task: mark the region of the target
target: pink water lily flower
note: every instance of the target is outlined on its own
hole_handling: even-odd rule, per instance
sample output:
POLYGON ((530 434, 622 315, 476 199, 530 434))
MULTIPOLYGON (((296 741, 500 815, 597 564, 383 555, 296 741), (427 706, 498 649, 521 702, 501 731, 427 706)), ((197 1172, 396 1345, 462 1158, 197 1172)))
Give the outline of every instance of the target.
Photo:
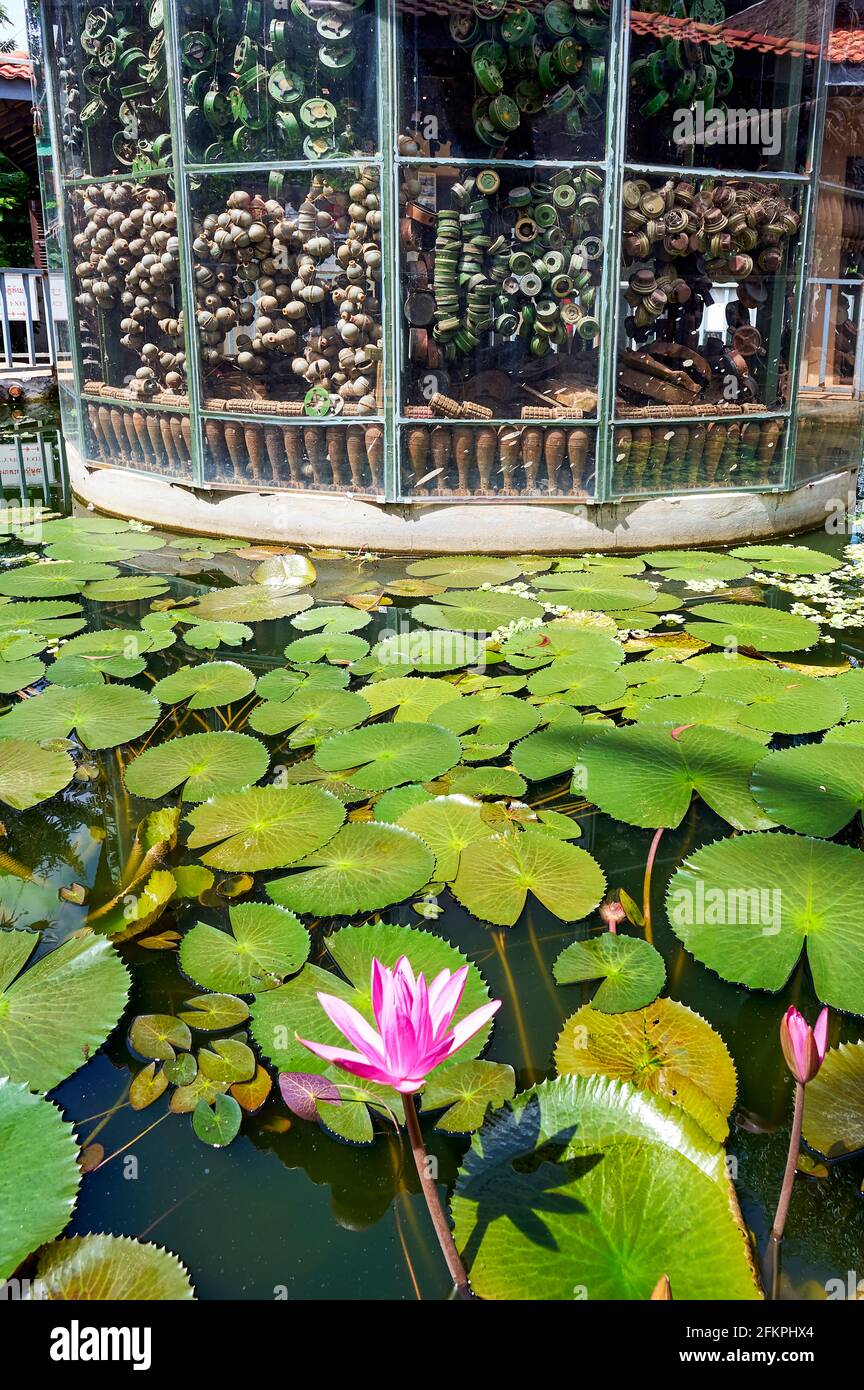
POLYGON ((813 1029, 795 1006, 789 1006, 781 1021, 780 1030, 781 1044, 785 1060, 794 1079, 802 1085, 806 1084, 816 1076, 824 1059, 827 1047, 828 1008, 823 1008, 813 1029))
POLYGON ((428 986, 422 972, 416 978, 409 962, 403 955, 392 970, 373 958, 371 970, 371 996, 377 1032, 352 1005, 321 991, 317 996, 326 1014, 356 1051, 298 1038, 312 1053, 360 1078, 384 1085, 406 1094, 420 1090, 432 1070, 467 1043, 487 1023, 501 1005, 496 999, 472 1012, 451 1028, 451 1023, 461 1001, 469 969, 467 965, 454 972, 442 970, 428 986))

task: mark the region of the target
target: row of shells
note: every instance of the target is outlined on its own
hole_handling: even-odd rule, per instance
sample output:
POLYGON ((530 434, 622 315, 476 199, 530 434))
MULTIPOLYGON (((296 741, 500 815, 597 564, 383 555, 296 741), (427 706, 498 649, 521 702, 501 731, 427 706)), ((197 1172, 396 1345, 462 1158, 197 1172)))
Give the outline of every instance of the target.
MULTIPOLYGON (((183 311, 180 307, 180 257, 176 209, 169 195, 157 186, 125 182, 112 185, 91 185, 73 194, 77 228, 71 236, 77 283, 76 304, 92 335, 102 338, 104 355, 110 359, 115 342, 139 362, 128 383, 138 394, 149 398, 163 388, 176 392, 185 389, 186 371, 183 311)), ((124 377, 122 356, 105 362, 106 374, 124 377)))
POLYGON ((583 428, 569 428, 507 425, 500 428, 438 425, 408 427, 405 442, 411 476, 405 480, 415 493, 464 496, 568 495, 586 497, 593 457, 592 432, 583 428))
POLYGON ((375 410, 382 336, 380 285, 382 261, 380 196, 377 170, 365 167, 345 190, 316 173, 294 209, 277 199, 265 199, 240 188, 230 192, 220 212, 209 212, 195 220, 193 247, 197 323, 205 374, 218 379, 233 368, 252 379, 250 395, 256 378, 272 395, 296 396, 317 387, 370 413, 375 410))
POLYGON ((89 403, 86 409, 89 426, 88 456, 91 461, 153 472, 165 475, 191 477, 192 439, 189 417, 180 414, 115 405, 89 403))

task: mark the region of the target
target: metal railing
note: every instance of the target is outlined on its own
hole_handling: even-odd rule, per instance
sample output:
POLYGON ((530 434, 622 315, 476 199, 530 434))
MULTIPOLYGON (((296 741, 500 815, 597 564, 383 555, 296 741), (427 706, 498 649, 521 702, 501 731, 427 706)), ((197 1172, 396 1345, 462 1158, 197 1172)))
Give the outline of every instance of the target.
POLYGON ((27 268, 15 269, 1 268, 0 273, 0 330, 2 334, 2 356, 0 366, 6 369, 30 367, 55 367, 57 360, 57 343, 52 300, 64 294, 62 273, 27 268))
POLYGON ((10 502, 18 504, 36 503, 63 512, 69 511, 71 504, 63 436, 58 428, 27 420, 19 425, 10 424, 0 425, 0 509, 10 502))

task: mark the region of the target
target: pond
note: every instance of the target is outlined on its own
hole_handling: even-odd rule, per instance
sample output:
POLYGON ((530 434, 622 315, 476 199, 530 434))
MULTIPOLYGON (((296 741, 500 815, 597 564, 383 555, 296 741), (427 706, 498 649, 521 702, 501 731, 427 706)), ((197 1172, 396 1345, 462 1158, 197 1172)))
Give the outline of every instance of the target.
MULTIPOLYGON (((472 963, 465 1001, 501 1000, 495 1022, 446 1067, 420 1120, 445 1201, 468 1154, 454 1207, 457 1237, 480 1297, 645 1298, 667 1272, 676 1297, 754 1297, 783 1177, 795 1086, 780 1050, 779 1023, 790 1004, 813 1023, 823 1003, 830 1007, 826 1066, 808 1086, 803 1149, 783 1243, 779 1297, 821 1300, 863 1264, 864 924, 859 863, 864 752, 864 595, 855 533, 805 535, 786 546, 610 558, 410 559, 318 551, 308 555, 166 534, 87 513, 53 520, 8 510, 0 550, 0 898, 0 1071, 54 1102, 75 1133, 83 1171, 71 1220, 55 1211, 65 1180, 44 1157, 14 1234, 0 1215, 0 1276, 45 1274, 54 1236, 103 1232, 152 1243, 176 1254, 200 1299, 448 1299, 452 1289, 390 1091, 368 1088, 331 1066, 322 1090, 286 1105, 276 1075, 326 1071, 297 1036, 335 1042, 315 998, 316 967, 363 1006, 372 954, 391 967, 402 952, 430 972, 472 963), (203 995, 239 998, 208 1032, 177 1021, 203 995), (84 965, 51 975, 51 954, 64 942, 85 954, 97 939, 101 956, 84 965), (243 787, 305 793, 293 821, 243 787), (37 960, 49 962, 26 1007, 14 1001, 37 960), (602 942, 609 957, 568 951, 573 942, 602 942), (629 1255, 612 1258, 612 1223, 629 1255), (644 921, 646 862, 656 848, 644 921), (630 959, 620 941, 650 942, 630 959)), ((24 1184, 0 1159, 0 1191, 7 1202, 24 1184)), ((60 1262, 59 1287, 80 1294, 87 1283, 60 1262)))

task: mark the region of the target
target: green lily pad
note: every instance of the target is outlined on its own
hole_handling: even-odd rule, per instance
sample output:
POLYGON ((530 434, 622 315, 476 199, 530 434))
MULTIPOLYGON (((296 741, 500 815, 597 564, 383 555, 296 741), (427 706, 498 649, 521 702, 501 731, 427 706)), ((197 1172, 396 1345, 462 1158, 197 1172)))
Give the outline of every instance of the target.
POLYGON ((87 625, 81 614, 80 605, 74 602, 40 600, 13 602, 7 598, 0 597, 0 632, 15 630, 32 632, 46 639, 68 636, 79 631, 87 625))
POLYGON ((448 1106, 447 1112, 436 1121, 436 1129, 447 1133, 466 1134, 477 1130, 482 1124, 489 1107, 497 1108, 515 1095, 515 1074, 512 1068, 505 1064, 479 1060, 471 1060, 458 1063, 441 1071, 433 1072, 423 1092, 423 1110, 429 1111, 448 1106))
POLYGON ((542 696, 555 695, 559 700, 579 706, 592 707, 625 698, 627 687, 624 672, 620 670, 611 671, 584 665, 580 660, 558 660, 534 673, 528 680, 528 689, 533 695, 542 696))
POLYGON ((838 1158, 864 1149, 864 1040, 851 1044, 845 1043, 827 1052, 818 1074, 805 1088, 804 1137, 809 1145, 828 1158, 838 1158))
POLYGON ((748 561, 751 568, 790 575, 813 575, 830 573, 841 566, 840 560, 805 546, 779 545, 752 545, 737 547, 730 551, 731 556, 748 561))
POLYGON ((561 659, 580 662, 587 666, 612 671, 624 662, 625 653, 621 643, 615 639, 615 620, 604 615, 592 613, 590 617, 609 624, 611 632, 604 627, 560 618, 533 628, 516 632, 502 642, 502 652, 511 664, 517 664, 518 658, 524 658, 526 667, 533 668, 561 659))
POLYGON ((390 635, 376 644, 370 658, 395 676, 409 674, 414 671, 425 673, 450 671, 473 666, 482 660, 485 650, 485 640, 467 632, 415 630, 411 632, 390 635))
POLYGON ((269 755, 261 743, 250 736, 229 731, 181 736, 145 750, 126 767, 124 777, 126 787, 132 794, 151 799, 160 797, 182 785, 181 800, 199 802, 223 792, 237 791, 257 781, 267 771, 269 755))
POLYGON ((337 663, 347 663, 359 660, 369 652, 369 645, 366 640, 353 634, 325 628, 321 633, 310 633, 294 640, 285 647, 284 652, 285 658, 299 665, 307 665, 322 661, 337 663))
POLYGON ((122 1013, 129 990, 129 974, 115 949, 105 938, 94 936, 72 937, 24 969, 39 940, 38 933, 9 929, 0 932, 0 1073, 46 1092, 80 1068, 108 1037, 122 1013))
POLYGON ((71 1124, 66 1123, 57 1107, 43 1097, 31 1093, 24 1084, 17 1084, 5 1076, 0 1076, 0 1281, 11 1277, 26 1257, 39 1247, 59 1234, 70 1221, 81 1179, 77 1158, 77 1145, 71 1124))
POLYGON ((141 1057, 173 1063, 177 1050, 188 1050, 192 1044, 191 1034, 188 1027, 181 1017, 168 1014, 137 1015, 129 1029, 129 1044, 141 1057))
POLYGON ((152 696, 133 687, 113 686, 71 687, 52 686, 31 699, 22 701, 3 718, 0 730, 4 738, 18 738, 38 741, 68 738, 74 730, 83 745, 91 749, 109 748, 129 742, 153 727, 159 715, 159 704, 152 696))
POLYGON ((312 598, 307 594, 297 593, 292 585, 252 584, 215 589, 201 597, 194 606, 183 610, 182 620, 203 619, 218 623, 230 622, 243 624, 289 617, 312 606, 312 598))
POLYGON ((647 565, 654 569, 661 570, 665 580, 686 582, 691 579, 708 579, 728 582, 745 578, 751 571, 752 565, 715 552, 702 550, 657 550, 645 554, 641 557, 647 565))
POLYGON ((691 669, 692 663, 675 664, 668 662, 640 661, 626 664, 622 672, 626 688, 625 694, 620 700, 602 701, 602 707, 607 709, 623 707, 626 711, 631 704, 653 698, 690 695, 699 691, 705 677, 699 670, 691 669))
POLYGON ((434 855, 425 842, 401 827, 373 822, 347 824, 323 847, 295 866, 291 875, 268 882, 266 889, 273 901, 301 914, 329 917, 379 909, 403 901, 431 879, 434 868, 434 855))
POLYGON ((463 795, 437 797, 406 810, 397 818, 397 823, 425 841, 436 857, 434 872, 434 879, 448 881, 456 876, 462 850, 473 841, 486 838, 493 833, 483 818, 483 804, 463 795))
POLYGON ((666 979, 665 965, 662 956, 645 939, 614 934, 607 931, 599 936, 583 941, 575 941, 563 950, 553 965, 553 973, 559 985, 597 980, 601 981, 592 1001, 593 1009, 612 1014, 639 1009, 656 999, 666 979))
POLYGON ((58 657, 50 668, 49 680, 55 684, 68 686, 90 684, 102 684, 103 674, 121 680, 131 679, 146 669, 145 653, 153 649, 157 641, 155 635, 145 632, 136 632, 123 629, 110 629, 106 631, 82 633, 64 644, 58 657))
MULTIPOLYGON (((74 775, 75 765, 67 753, 42 748, 38 743, 0 737, 0 801, 17 810, 26 810, 50 798, 68 785, 74 775)), ((5 724, 0 719, 0 730, 5 730, 5 724)))
POLYGON ((411 576, 428 579, 447 589, 488 584, 505 584, 519 578, 522 572, 521 566, 514 560, 477 555, 435 557, 413 562, 406 567, 406 573, 411 576))
POLYGON ((188 1272, 176 1256, 165 1249, 124 1236, 95 1234, 61 1239, 49 1246, 41 1253, 37 1267, 35 1285, 39 1297, 59 1301, 103 1300, 110 1301, 176 1301, 194 1299, 194 1292, 188 1272))
POLYGON ((410 809, 432 801, 435 795, 420 784, 407 784, 382 793, 376 798, 373 807, 373 817, 378 822, 396 823, 410 809))
POLYGON ((432 722, 460 736, 463 758, 468 761, 478 761, 502 755, 516 739, 520 739, 532 732, 540 722, 540 715, 531 705, 511 695, 496 695, 474 694, 439 706, 432 717, 432 722))
POLYGON ((212 650, 221 645, 236 647, 252 638, 254 630, 245 623, 229 620, 206 619, 185 608, 179 615, 179 621, 190 625, 184 634, 184 642, 191 648, 212 650))
POLYGON ((721 647, 747 646, 762 651, 795 651, 810 648, 818 639, 821 633, 818 625, 808 619, 782 610, 747 604, 716 602, 691 607, 690 611, 698 621, 691 620, 686 623, 686 631, 692 636, 721 647))
POLYGON ((300 690, 309 691, 313 689, 344 689, 350 683, 350 675, 346 670, 323 665, 304 670, 282 667, 272 669, 260 677, 256 683, 256 693, 264 700, 270 702, 285 702, 300 690))
POLYGON ((297 553, 284 553, 269 557, 255 568, 252 573, 253 580, 257 583, 289 590, 295 590, 306 587, 315 582, 317 576, 314 566, 307 556, 297 553))
POLYGON ((220 993, 214 993, 196 996, 186 1002, 188 1010, 177 1015, 178 1020, 199 1031, 219 1031, 242 1024, 249 1016, 249 1009, 245 1001, 233 995, 220 993))
POLYGON ((180 967, 196 983, 209 990, 233 994, 250 994, 274 988, 300 969, 308 957, 310 943, 308 931, 293 914, 273 905, 252 903, 234 906, 229 912, 231 934, 201 922, 184 935, 179 954, 180 967))
POLYGON ((326 771, 350 771, 350 780, 356 787, 371 791, 382 791, 408 781, 428 781, 447 771, 457 763, 461 755, 461 745, 456 735, 436 725, 404 722, 374 725, 334 735, 321 742, 316 753, 316 763, 326 771))
POLYGON ((0 575, 0 594, 18 598, 45 598, 80 594, 89 582, 100 580, 117 579, 119 571, 109 564, 93 563, 89 564, 51 561, 40 561, 4 570, 0 575))
POLYGON ((475 917, 500 925, 514 925, 521 915, 530 892, 554 915, 565 921, 575 921, 585 916, 599 904, 606 884, 605 875, 596 860, 585 851, 555 837, 529 829, 521 832, 484 838, 471 843, 462 851, 458 872, 450 887, 454 895, 475 917))
POLYGON ((235 662, 206 662, 176 671, 157 682, 151 692, 160 702, 173 704, 188 700, 188 709, 208 709, 232 703, 250 694, 255 686, 255 676, 245 667, 235 662))
POLYGON ((511 768, 491 766, 478 766, 470 767, 459 765, 446 774, 436 786, 450 795, 460 794, 471 797, 518 797, 524 794, 527 784, 524 778, 511 768))
POLYGON ((745 835, 707 845, 690 856, 672 877, 667 896, 667 911, 673 931, 695 958, 725 979, 756 989, 778 991, 787 982, 804 948, 819 1000, 845 1012, 864 1014, 864 867, 860 851, 826 841, 778 832, 745 835))
POLYGON ((215 847, 202 856, 202 862, 208 866, 234 872, 249 872, 286 866, 304 858, 334 836, 345 819, 344 805, 338 798, 315 786, 265 786, 212 797, 188 815, 192 830, 187 842, 191 849, 218 842, 215 847))
POLYGON ((0 694, 9 694, 22 690, 41 679, 46 669, 44 663, 36 657, 30 657, 25 659, 0 661, 0 694))
POLYGON ((728 1133, 728 1116, 735 1101, 737 1085, 734 1063, 722 1039, 704 1019, 679 1002, 668 999, 656 999, 646 1007, 626 1012, 608 1012, 586 1005, 568 1018, 556 1043, 555 1062, 558 1073, 587 1076, 599 1074, 656 1094, 687 1112, 715 1142, 723 1142, 728 1133))
POLYGON ((289 746, 296 747, 312 743, 331 733, 355 727, 370 716, 370 706, 363 696, 346 690, 321 688, 314 684, 310 687, 302 686, 290 698, 264 702, 251 712, 248 722, 251 728, 267 736, 293 730, 289 746))
POLYGON ((526 778, 532 781, 544 780, 571 771, 581 758, 581 751, 586 737, 581 726, 568 721, 566 725, 553 724, 530 735, 516 745, 512 753, 513 766, 526 778))
POLYGON ((607 612, 642 608, 650 605, 656 594, 654 587, 646 581, 600 571, 582 574, 562 573, 544 576, 542 592, 538 593, 539 600, 547 605, 564 605, 571 609, 607 612))
POLYGON ((847 702, 847 712, 845 717, 851 721, 864 721, 864 668, 859 667, 845 672, 832 679, 831 684, 847 702))
POLYGON ((798 746, 771 752, 756 765, 752 774, 751 791, 773 822, 803 834, 831 838, 864 808, 864 746, 824 743, 798 746))
POLYGON ((451 682, 431 677, 410 675, 385 679, 368 684, 364 689, 364 697, 369 704, 371 716, 376 716, 391 709, 395 711, 394 720, 402 722, 440 722, 432 717, 444 704, 460 701, 460 692, 451 682))
POLYGON ((223 1094, 216 1094, 211 1105, 203 1098, 198 1101, 193 1111, 192 1122, 195 1134, 204 1143, 217 1148, 226 1147, 238 1134, 242 1119, 241 1107, 233 1097, 223 1094))
POLYGON ((98 580, 87 584, 83 590, 83 597, 96 602, 134 602, 153 599, 167 592, 170 586, 163 576, 153 575, 128 575, 112 579, 98 580))
POLYGON ((371 621, 371 615, 348 606, 316 606, 296 616, 292 621, 292 626, 303 632, 310 632, 324 629, 330 632, 351 633, 364 629, 371 621))
POLYGON ((625 717, 643 724, 664 724, 679 728, 691 724, 725 731, 766 745, 770 739, 769 733, 752 728, 743 722, 747 709, 743 703, 706 694, 704 689, 692 695, 637 699, 625 708, 625 717))
POLYGON ((738 829, 760 829, 774 824, 753 798, 749 789, 751 773, 763 750, 755 741, 716 728, 690 727, 673 738, 671 727, 639 724, 630 727, 601 729, 583 744, 579 760, 581 772, 579 788, 600 810, 625 823, 646 828, 677 827, 688 811, 694 792, 721 817, 738 829))
POLYGON ((809 676, 763 663, 740 670, 735 668, 708 672, 702 690, 704 696, 714 696, 743 702, 747 707, 740 719, 741 723, 766 732, 793 735, 825 730, 846 717, 848 705, 837 680, 809 676))
POLYGON ((544 608, 537 601, 509 593, 503 593, 492 590, 450 590, 441 595, 434 604, 424 603, 415 605, 412 611, 412 618, 429 627, 478 633, 487 633, 516 621, 542 617, 544 608))
POLYGON ((491 1114, 466 1155, 451 1205, 456 1246, 464 1254, 475 1293, 486 1300, 648 1300, 662 1274, 669 1278, 675 1300, 751 1300, 759 1297, 755 1273, 725 1165, 725 1154, 686 1113, 663 1100, 602 1076, 565 1076, 529 1089, 491 1114))

